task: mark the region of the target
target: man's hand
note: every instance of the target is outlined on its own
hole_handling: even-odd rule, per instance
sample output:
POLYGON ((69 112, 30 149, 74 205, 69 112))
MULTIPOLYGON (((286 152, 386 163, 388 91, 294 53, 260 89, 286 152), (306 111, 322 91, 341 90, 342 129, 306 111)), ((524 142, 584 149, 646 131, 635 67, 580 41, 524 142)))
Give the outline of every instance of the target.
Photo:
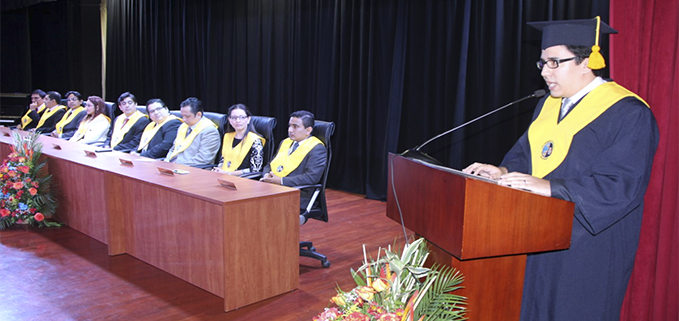
POLYGON ((260 180, 260 181, 270 183, 281 185, 281 178, 273 174, 273 172, 271 172, 264 174, 264 175, 260 180))
POLYGON ((480 163, 473 163, 466 168, 462 170, 465 173, 471 174, 493 179, 499 179, 502 175, 507 173, 507 169, 503 167, 497 167, 492 165, 480 163))
POLYGON ((551 186, 548 180, 538 178, 527 174, 516 172, 506 174, 502 175, 498 182, 501 185, 510 187, 529 191, 538 194, 551 197, 551 186))

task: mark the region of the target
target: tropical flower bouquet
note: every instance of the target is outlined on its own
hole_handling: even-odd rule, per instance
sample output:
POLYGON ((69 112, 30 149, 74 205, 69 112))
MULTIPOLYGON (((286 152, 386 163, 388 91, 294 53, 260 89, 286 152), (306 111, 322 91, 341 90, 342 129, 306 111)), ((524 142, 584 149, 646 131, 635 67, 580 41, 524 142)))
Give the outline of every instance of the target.
POLYGON ((0 167, 0 231, 18 223, 28 224, 40 227, 60 226, 59 223, 46 221, 51 216, 57 204, 49 192, 51 176, 46 175, 43 170, 46 161, 40 160, 42 145, 38 140, 40 133, 30 133, 23 137, 17 132, 13 132, 14 145, 11 152, 0 167))
POLYGON ((356 271, 350 270, 357 285, 353 290, 345 292, 338 287, 336 296, 331 299, 331 306, 312 320, 317 321, 342 320, 359 320, 363 321, 376 320, 384 321, 427 320, 466 320, 466 298, 450 293, 460 288, 464 277, 453 268, 436 265, 429 268, 423 266, 429 254, 425 240, 421 238, 411 243, 406 244, 400 254, 393 253, 390 248, 384 250, 384 256, 379 255, 383 249, 378 250, 378 258, 369 262, 364 250, 364 264, 356 271))

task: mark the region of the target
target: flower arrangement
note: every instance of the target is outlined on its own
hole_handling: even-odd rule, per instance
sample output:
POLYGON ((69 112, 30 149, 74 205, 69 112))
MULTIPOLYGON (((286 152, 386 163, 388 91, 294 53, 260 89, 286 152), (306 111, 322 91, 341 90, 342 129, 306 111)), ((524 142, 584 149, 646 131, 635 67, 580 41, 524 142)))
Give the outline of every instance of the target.
POLYGON ((46 221, 46 218, 51 217, 56 204, 49 191, 51 176, 45 175, 44 171, 45 161, 40 159, 42 146, 38 141, 40 133, 30 133, 23 137, 17 132, 13 133, 14 144, 11 152, 0 167, 0 230, 4 230, 16 223, 23 223, 41 227, 61 226, 59 223, 46 221))
POLYGON ((384 251, 384 256, 380 256, 382 249, 378 250, 378 258, 369 262, 364 251, 364 264, 356 271, 350 270, 357 285, 352 291, 344 292, 338 287, 336 296, 331 299, 331 306, 312 320, 317 321, 343 320, 359 321, 378 320, 382 321, 429 320, 466 320, 466 298, 449 293, 460 288, 464 277, 453 268, 436 265, 429 268, 423 266, 429 254, 425 240, 421 238, 413 242, 405 245, 400 255, 392 252, 389 248, 384 251))

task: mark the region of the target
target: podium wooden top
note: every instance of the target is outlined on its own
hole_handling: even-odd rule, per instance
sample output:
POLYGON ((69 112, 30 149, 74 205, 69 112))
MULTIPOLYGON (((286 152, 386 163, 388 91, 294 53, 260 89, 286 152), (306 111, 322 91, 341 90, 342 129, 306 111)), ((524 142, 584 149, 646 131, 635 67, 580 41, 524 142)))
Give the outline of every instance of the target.
POLYGON ((395 195, 402 211, 405 226, 461 260, 565 249, 569 247, 573 220, 574 203, 498 185, 450 171, 445 170, 393 154, 389 158, 389 173, 387 216, 401 223, 395 195), (393 189, 391 178, 393 173, 393 189))

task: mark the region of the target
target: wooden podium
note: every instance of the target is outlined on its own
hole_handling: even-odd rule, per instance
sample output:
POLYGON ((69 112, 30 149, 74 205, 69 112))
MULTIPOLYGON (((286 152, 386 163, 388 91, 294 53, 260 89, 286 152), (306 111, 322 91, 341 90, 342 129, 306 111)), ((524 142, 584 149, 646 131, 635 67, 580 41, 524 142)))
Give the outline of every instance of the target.
POLYGON ((468 297, 468 316, 470 320, 519 320, 527 253, 568 249, 570 242, 574 203, 502 186, 449 169, 390 154, 389 159, 387 217, 401 223, 397 200, 402 214, 403 224, 409 229, 428 240, 434 262, 455 267, 464 275, 463 290, 455 293, 468 297))

